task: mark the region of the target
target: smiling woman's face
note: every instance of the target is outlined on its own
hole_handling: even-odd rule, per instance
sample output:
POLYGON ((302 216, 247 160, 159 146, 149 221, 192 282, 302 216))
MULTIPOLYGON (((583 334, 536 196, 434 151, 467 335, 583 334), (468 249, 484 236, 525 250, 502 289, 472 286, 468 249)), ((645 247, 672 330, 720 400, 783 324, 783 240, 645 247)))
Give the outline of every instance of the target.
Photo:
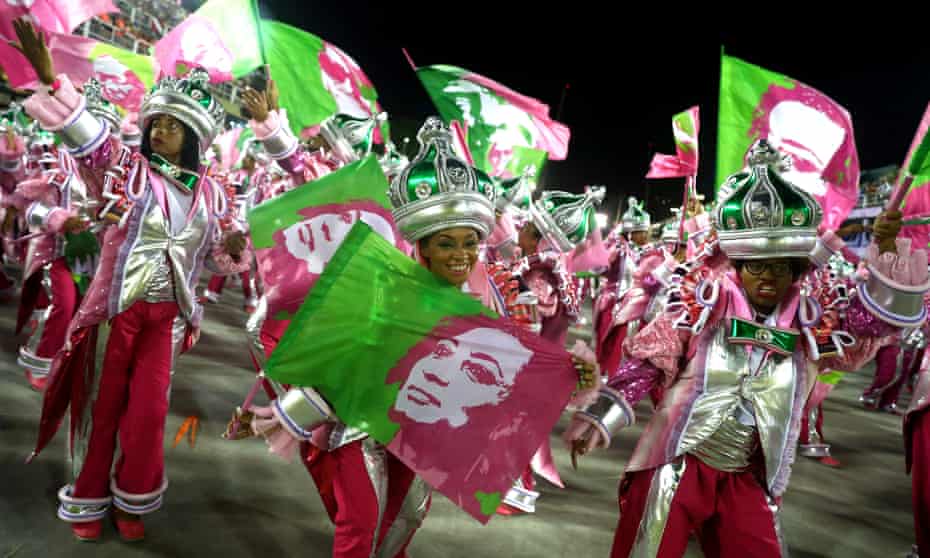
POLYGON ((428 269, 437 277, 442 279, 459 288, 466 282, 477 262, 480 237, 474 229, 467 227, 456 227, 437 232, 429 237, 420 241, 421 256, 426 260, 428 269))

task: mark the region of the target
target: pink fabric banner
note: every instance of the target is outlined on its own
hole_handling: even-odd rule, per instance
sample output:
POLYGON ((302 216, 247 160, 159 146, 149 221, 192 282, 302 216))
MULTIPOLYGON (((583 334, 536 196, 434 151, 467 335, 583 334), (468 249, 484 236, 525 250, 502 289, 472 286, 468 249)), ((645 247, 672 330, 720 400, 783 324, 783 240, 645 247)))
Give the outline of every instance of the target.
POLYGON ((111 0, 4 0, 0 5, 0 38, 15 41, 16 36, 12 23, 14 19, 25 17, 33 22, 37 27, 52 32, 68 34, 85 21, 101 14, 118 12, 111 0))
POLYGON ((577 380, 569 354, 562 348, 502 318, 473 316, 452 319, 434 329, 388 373, 387 383, 400 385, 394 407, 389 412, 390 419, 401 426, 387 448, 422 477, 429 484, 482 523, 488 521, 515 479, 519 477, 545 440, 567 403, 577 380))

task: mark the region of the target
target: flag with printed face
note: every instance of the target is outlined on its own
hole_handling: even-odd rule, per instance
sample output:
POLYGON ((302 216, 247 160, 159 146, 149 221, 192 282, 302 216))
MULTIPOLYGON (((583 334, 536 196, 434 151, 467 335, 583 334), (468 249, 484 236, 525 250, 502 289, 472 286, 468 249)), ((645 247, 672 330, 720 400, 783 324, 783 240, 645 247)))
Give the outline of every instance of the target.
POLYGON ((794 79, 729 56, 722 56, 721 71, 716 183, 718 190, 729 175, 746 167, 748 153, 757 140, 764 139, 790 158, 791 167, 783 176, 816 198, 824 211, 823 227, 830 230, 838 229, 857 202, 860 169, 851 117, 846 109, 819 91, 794 79))
POLYGON ((475 298, 446 282, 394 247, 365 223, 356 223, 326 267, 267 363, 266 374, 279 382, 316 389, 331 405, 341 422, 367 432, 443 495, 481 522, 488 522, 511 485, 522 474, 558 419, 578 380, 569 354, 563 348, 494 313, 475 298))
POLYGON ((457 67, 445 65, 435 65, 416 68, 417 74, 444 121, 448 124, 459 122, 475 166, 491 176, 507 178, 521 175, 528 166, 534 168, 538 177, 547 159, 560 160, 567 158, 570 131, 568 127, 550 118, 548 106, 536 99, 521 94, 491 79, 457 67))
POLYGON ((293 316, 355 222, 362 220, 393 244, 402 240, 393 220, 387 195, 388 184, 375 155, 364 159, 263 203, 249 213, 250 233, 268 305, 268 318, 286 321, 293 316))

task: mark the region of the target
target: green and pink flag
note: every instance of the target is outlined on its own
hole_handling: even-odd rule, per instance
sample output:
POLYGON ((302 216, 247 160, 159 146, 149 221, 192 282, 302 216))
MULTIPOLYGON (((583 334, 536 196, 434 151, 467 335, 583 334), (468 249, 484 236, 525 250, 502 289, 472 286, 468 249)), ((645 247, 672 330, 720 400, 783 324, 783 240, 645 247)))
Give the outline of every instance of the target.
POLYGON ((928 104, 908 151, 896 189, 888 206, 894 207, 900 199, 900 207, 906 226, 901 229, 899 237, 911 239, 913 249, 930 249, 930 104, 928 104))
POLYGON ((515 478, 520 476, 559 418, 578 380, 570 356, 564 349, 499 316, 472 297, 436 277, 365 224, 357 222, 328 264, 267 363, 266 374, 278 382, 317 389, 344 424, 364 430, 442 494, 482 523, 489 521, 515 478))
MULTIPOLYGON (((356 117, 367 117, 381 112, 377 92, 372 83, 355 61, 341 49, 312 34, 280 22, 262 20, 263 43, 266 61, 280 92, 280 104, 287 109, 291 129, 297 134, 308 128, 312 128, 336 113, 348 114, 356 117)), ((383 128, 376 133, 375 141, 380 142, 387 129, 383 128)))
MULTIPOLYGON (((213 82, 227 81, 247 74, 266 63, 280 91, 280 103, 288 112, 288 121, 295 135, 316 126, 337 112, 364 118, 381 111, 376 90, 357 62, 339 48, 315 35, 281 22, 260 18, 254 0, 210 0, 156 44, 155 54, 163 73, 173 76, 179 64, 184 67, 197 66, 207 69, 213 82)), ((381 134, 388 134, 384 123, 374 139, 380 142, 381 134)))
POLYGON ((269 318, 280 320, 291 319, 356 221, 363 221, 393 244, 403 243, 391 214, 387 180, 375 156, 370 156, 259 205, 248 214, 250 232, 260 274, 264 285, 269 318))
MULTIPOLYGON (((128 111, 138 111, 145 94, 155 81, 157 68, 153 58, 81 36, 48 32, 48 46, 56 71, 64 73, 78 86, 93 76, 101 83, 104 98, 128 111)), ((21 53, 0 40, 0 56, 12 88, 35 88, 38 83, 37 75, 21 53)))
POLYGON ((823 227, 832 230, 837 229, 857 202, 860 169, 851 118, 847 110, 821 92, 786 76, 726 55, 722 56, 718 132, 717 187, 723 184, 727 176, 745 167, 749 150, 756 141, 764 138, 790 158, 792 168, 784 174, 786 178, 815 197, 824 211, 823 227))
POLYGON ((178 64, 187 67, 197 66, 209 71, 212 82, 221 82, 244 76, 260 66, 263 62, 259 32, 259 18, 255 0, 209 0, 155 44, 155 54, 164 75, 176 75, 178 64))
POLYGON ((455 122, 459 126, 475 166, 494 177, 510 178, 521 175, 528 165, 539 172, 547 159, 564 160, 567 156, 570 131, 568 127, 550 118, 548 106, 536 99, 521 94, 493 80, 457 67, 445 65, 435 65, 415 68, 419 78, 444 121, 451 126, 455 122))
POLYGON ((699 122, 699 107, 695 106, 673 116, 673 131, 676 148, 676 155, 669 155, 656 153, 651 162, 646 178, 662 178, 693 177, 697 175, 699 156, 698 144, 699 122))

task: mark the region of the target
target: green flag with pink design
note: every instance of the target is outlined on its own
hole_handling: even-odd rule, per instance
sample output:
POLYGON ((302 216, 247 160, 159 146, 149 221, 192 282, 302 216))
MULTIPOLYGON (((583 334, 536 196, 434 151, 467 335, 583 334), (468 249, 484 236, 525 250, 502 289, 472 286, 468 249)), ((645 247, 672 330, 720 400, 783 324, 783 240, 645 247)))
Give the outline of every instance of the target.
POLYGON ((892 197, 901 199, 900 207, 905 224, 898 236, 904 238, 910 238, 914 249, 930 249, 930 103, 926 108, 904 162, 896 191, 892 197))
POLYGON ((823 225, 833 231, 840 226, 857 202, 860 170, 851 117, 846 109, 819 91, 792 78, 751 64, 739 59, 723 55, 721 69, 716 185, 719 190, 729 175, 745 168, 749 151, 758 139, 766 139, 790 159, 791 167, 783 176, 815 197, 824 211, 823 225))
POLYGON ((469 152, 474 165, 491 176, 508 178, 521 175, 527 166, 535 168, 538 176, 546 159, 561 160, 567 157, 570 128, 549 118, 549 107, 540 101, 516 92, 488 78, 457 67, 445 65, 435 65, 417 68, 417 74, 443 120, 451 126, 453 122, 459 123, 469 152))
POLYGON ((327 400, 342 423, 363 430, 442 494, 481 522, 488 522, 512 484, 523 472, 559 418, 578 380, 568 351, 486 308, 480 301, 434 275, 422 265, 393 246, 366 223, 357 221, 317 280, 267 363, 266 375, 282 383, 314 388, 327 400))

